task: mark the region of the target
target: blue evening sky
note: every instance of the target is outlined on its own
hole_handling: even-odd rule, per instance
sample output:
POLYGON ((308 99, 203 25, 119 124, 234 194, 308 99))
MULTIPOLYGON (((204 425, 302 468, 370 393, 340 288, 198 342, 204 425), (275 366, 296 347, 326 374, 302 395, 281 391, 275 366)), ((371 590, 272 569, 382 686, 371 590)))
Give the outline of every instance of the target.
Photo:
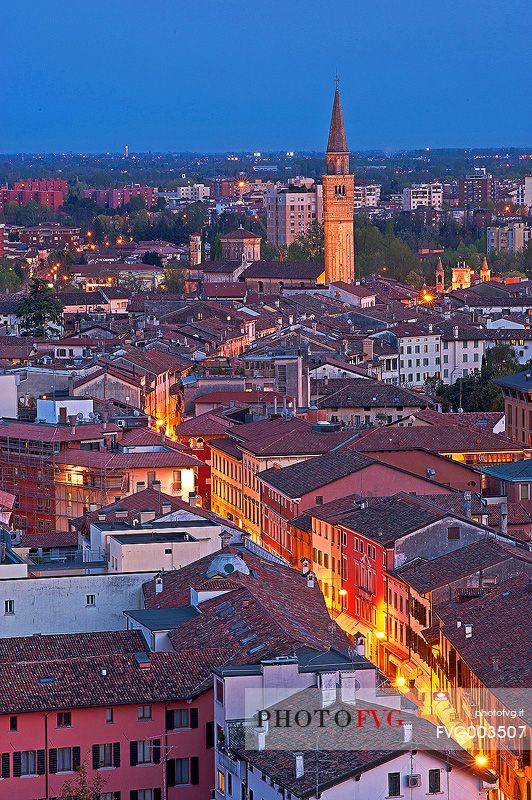
POLYGON ((528 0, 388 0, 369 2, 354 0, 100 0, 2 0, 2 70, 0 81, 0 152, 117 151, 128 143, 131 151, 322 150, 325 146, 336 68, 338 72, 350 149, 482 146, 532 146, 532 3, 528 0))

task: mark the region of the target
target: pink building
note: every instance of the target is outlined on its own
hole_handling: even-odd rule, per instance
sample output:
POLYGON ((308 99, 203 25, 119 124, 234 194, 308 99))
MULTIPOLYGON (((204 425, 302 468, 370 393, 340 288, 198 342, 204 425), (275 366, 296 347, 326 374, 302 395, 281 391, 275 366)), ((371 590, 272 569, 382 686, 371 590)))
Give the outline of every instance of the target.
POLYGON ((305 461, 281 468, 273 467, 262 472, 257 476, 261 487, 262 543, 266 548, 288 560, 292 564, 297 564, 299 552, 293 545, 290 521, 309 509, 355 494, 362 498, 388 496, 392 485, 397 493, 401 491, 423 494, 446 494, 452 491, 448 487, 403 470, 394 468, 367 457, 360 459, 359 454, 350 450, 340 449, 313 459, 311 463, 305 461))
POLYGON ((323 224, 323 194, 321 185, 314 185, 310 187, 303 183, 303 185, 290 184, 288 188, 269 187, 265 193, 267 213, 267 238, 273 244, 279 247, 287 247, 296 239, 299 234, 304 234, 313 223, 323 224))
POLYGON ((177 653, 147 653, 144 640, 138 631, 111 632, 3 639, 1 648, 3 695, 0 718, 2 797, 23 800, 61 797, 64 782, 75 777, 73 772, 84 763, 91 781, 97 774, 103 781, 100 797, 106 800, 160 800, 163 796, 169 800, 209 797, 212 786, 212 755, 207 752, 212 746, 212 689, 196 697, 188 686, 177 653))

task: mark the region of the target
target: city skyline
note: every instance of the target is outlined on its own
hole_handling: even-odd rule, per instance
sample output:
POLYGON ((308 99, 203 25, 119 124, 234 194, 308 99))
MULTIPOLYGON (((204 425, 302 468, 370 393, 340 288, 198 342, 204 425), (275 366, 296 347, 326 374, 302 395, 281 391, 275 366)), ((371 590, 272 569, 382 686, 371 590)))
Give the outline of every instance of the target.
POLYGON ((365 8, 362 26, 359 6, 344 1, 336 4, 334 24, 324 24, 316 3, 293 2, 287 10, 274 1, 260 18, 260 40, 256 10, 226 3, 222 9, 211 2, 194 7, 148 9, 136 0, 107 7, 97 0, 90 20, 81 3, 58 3, 58 14, 49 17, 48 6, 38 0, 29 19, 22 18, 20 8, 10 7, 5 14, 6 29, 22 29, 42 41, 51 38, 55 46, 44 48, 38 59, 30 51, 18 52, 14 36, 6 44, 6 59, 16 65, 1 90, 8 121, 0 135, 0 152, 118 152, 128 143, 131 152, 321 151, 328 127, 328 103, 336 69, 340 76, 344 110, 352 150, 399 150, 427 147, 523 147, 530 144, 532 110, 522 101, 532 74, 532 58, 527 41, 527 18, 532 18, 529 3, 515 3, 512 16, 501 20, 496 2, 468 4, 474 27, 464 18, 461 3, 449 3, 444 16, 426 10, 419 0, 414 0, 398 9, 365 8), (497 97, 504 98, 506 107, 518 109, 509 128, 507 115, 494 112, 497 97), (74 34, 81 19, 83 39, 74 34), (482 71, 489 63, 489 78, 482 71))

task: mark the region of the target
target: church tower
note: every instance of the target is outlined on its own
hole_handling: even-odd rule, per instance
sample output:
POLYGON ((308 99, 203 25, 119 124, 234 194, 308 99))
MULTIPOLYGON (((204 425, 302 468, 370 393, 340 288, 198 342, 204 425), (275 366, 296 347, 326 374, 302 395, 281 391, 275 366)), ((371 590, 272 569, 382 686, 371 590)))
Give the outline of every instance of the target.
POLYGON ((326 156, 326 166, 327 174, 322 177, 324 210, 325 254, 325 275, 327 283, 338 281, 354 283, 354 175, 349 173, 349 156, 337 80, 326 156))
POLYGON ((436 269, 436 279, 435 283, 436 287, 436 293, 440 294, 444 293, 445 289, 445 275, 443 265, 441 259, 439 257, 436 269))
POLYGON ((480 271, 479 276, 481 282, 489 282, 491 279, 491 271, 488 264, 486 257, 484 257, 482 265, 480 271))

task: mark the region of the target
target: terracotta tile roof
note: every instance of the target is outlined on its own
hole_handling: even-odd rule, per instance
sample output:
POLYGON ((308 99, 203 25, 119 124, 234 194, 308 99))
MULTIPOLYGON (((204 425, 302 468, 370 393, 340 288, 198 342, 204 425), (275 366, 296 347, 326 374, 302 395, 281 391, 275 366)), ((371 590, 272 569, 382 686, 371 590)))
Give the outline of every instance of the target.
POLYGON ((243 559, 251 574, 234 571, 229 578, 221 576, 225 586, 233 583, 233 590, 200 604, 201 614, 185 622, 169 635, 176 651, 194 642, 194 648, 200 651, 205 647, 230 648, 233 652, 233 663, 254 663, 266 657, 290 653, 294 647, 304 645, 320 649, 328 649, 332 644, 344 649, 349 645, 345 634, 336 626, 331 630, 331 622, 319 587, 307 588, 305 576, 290 567, 263 559, 243 548, 226 548, 163 577, 163 592, 156 594, 154 580, 144 586, 145 601, 148 608, 165 607, 178 607, 189 603, 190 587, 199 588, 205 581, 207 569, 218 555, 232 553, 243 559))
POLYGON ((143 385, 141 379, 127 371, 107 364, 106 366, 89 373, 75 381, 73 385, 76 388, 84 385, 95 379, 107 374, 124 382, 140 388, 143 385))
POLYGON ((233 439, 228 437, 224 438, 220 438, 215 440, 210 443, 211 449, 219 450, 225 453, 235 459, 242 461, 243 457, 241 449, 233 439))
POLYGON ((70 659, 87 658, 124 653, 134 653, 145 649, 144 639, 139 631, 108 631, 89 633, 38 635, 22 637, 0 638, 0 664, 16 663, 25 664, 46 662, 55 660, 60 661, 66 661, 70 659))
POLYGON ((352 438, 352 433, 342 432, 322 432, 314 430, 312 424, 296 418, 287 419, 280 418, 271 420, 264 420, 237 426, 231 430, 230 436, 236 440, 242 448, 259 456, 272 455, 319 455, 330 451, 341 446, 352 438))
MULTIPOLYGON (((212 681, 212 667, 227 659, 227 650, 210 650, 199 653, 150 652, 147 657, 150 669, 141 669, 135 653, 130 652, 57 660, 4 664, 0 673, 0 713, 11 714, 36 711, 158 702, 167 702, 191 698, 197 686, 199 692, 212 681), (102 675, 103 668, 107 674, 102 675)), ((144 651, 142 646, 137 652, 144 651)))
POLYGON ((182 450, 183 446, 179 443, 159 433, 152 429, 143 427, 125 431, 120 441, 120 447, 161 446, 175 450, 182 450))
POLYGON ((322 408, 357 408, 361 407, 382 408, 404 407, 425 408, 430 401, 426 395, 407 390, 390 384, 385 384, 379 381, 362 379, 358 380, 350 378, 330 379, 327 384, 320 380, 318 406, 322 408))
POLYGON ((75 532, 58 531, 47 533, 32 533, 24 532, 22 540, 22 547, 39 548, 52 548, 71 547, 76 546, 78 542, 77 533, 75 532))
POLYGON ((376 428, 358 437, 352 445, 355 449, 367 452, 382 450, 411 449, 423 449, 440 453, 467 453, 509 451, 521 452, 523 448, 502 436, 483 431, 471 430, 465 426, 449 425, 441 426, 387 427, 376 428))
POLYGON ((375 463, 375 460, 351 450, 340 450, 319 456, 309 461, 305 461, 281 468, 271 468, 261 472, 257 476, 259 480, 276 489, 284 495, 291 498, 299 498, 313 491, 365 469, 375 463))
POLYGON ((211 412, 206 412, 183 422, 176 426, 175 431, 175 436, 199 436, 203 437, 214 436, 223 436, 227 430, 233 423, 224 417, 211 412))
POLYGON ((178 450, 163 452, 122 453, 113 451, 93 451, 69 448, 52 457, 56 465, 84 466, 88 467, 123 470, 138 468, 175 467, 189 468, 203 466, 203 462, 193 456, 178 450))
POLYGON ((107 436, 122 431, 119 427, 108 422, 105 430, 102 424, 94 424, 88 423, 76 424, 74 433, 69 425, 57 425, 33 423, 0 421, 0 439, 7 438, 14 438, 31 441, 50 442, 48 443, 59 442, 64 443, 102 439, 107 436))
POLYGON ((417 560, 397 570, 398 574, 420 593, 424 593, 453 582, 473 575, 482 570, 513 559, 519 560, 522 564, 522 571, 532 573, 532 554, 523 549, 499 542, 493 538, 489 538, 472 543, 456 550, 429 561, 417 560))
POLYGON ((324 272, 324 266, 322 262, 302 261, 254 261, 240 276, 242 280, 249 278, 281 279, 288 280, 292 279, 301 281, 308 280, 315 281, 324 272))
POLYGON ((453 601, 439 605, 433 610, 443 623, 442 633, 450 642, 477 677, 488 687, 528 687, 532 685, 532 660, 530 656, 530 644, 532 640, 532 617, 530 613, 530 578, 526 575, 520 575, 498 585, 483 596, 458 603, 453 601), (472 623, 472 637, 466 638, 465 623, 472 623), (497 669, 493 663, 493 657, 497 657, 497 669), (457 626, 457 621, 463 622, 461 626, 457 626))
POLYGON ((414 531, 432 524, 447 516, 447 513, 436 509, 432 510, 428 507, 414 502, 410 496, 402 492, 392 497, 380 498, 368 498, 366 507, 355 510, 340 520, 342 526, 367 537, 383 545, 391 545, 397 540, 414 531))

